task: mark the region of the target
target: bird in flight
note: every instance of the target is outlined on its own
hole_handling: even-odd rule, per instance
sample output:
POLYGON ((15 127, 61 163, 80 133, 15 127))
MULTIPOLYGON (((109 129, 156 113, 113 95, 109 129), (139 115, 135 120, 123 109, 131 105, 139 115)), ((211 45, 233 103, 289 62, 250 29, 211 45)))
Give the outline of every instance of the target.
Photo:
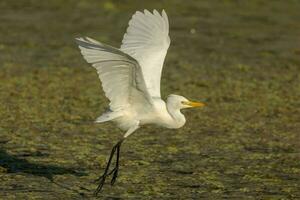
POLYGON ((109 108, 106 112, 96 119, 97 123, 111 121, 115 122, 118 127, 125 132, 124 137, 113 146, 107 165, 103 174, 97 180, 99 184, 95 192, 96 196, 101 190, 107 177, 112 175, 111 186, 115 183, 119 170, 119 164, 120 148, 125 139, 144 124, 154 124, 171 129, 177 129, 183 126, 186 121, 185 117, 180 111, 181 109, 195 107, 202 107, 205 105, 200 102, 193 102, 182 96, 172 94, 167 97, 166 101, 162 100, 160 88, 161 74, 165 57, 170 44, 169 31, 169 24, 166 12, 163 10, 161 14, 156 10, 151 11, 145 10, 143 12, 137 11, 132 17, 126 32, 123 38, 121 47, 117 48, 104 44, 90 38, 76 38, 77 43, 85 60, 95 68, 100 78, 105 95, 110 101, 109 108), (109 168, 116 153, 115 167, 110 171, 109 168))

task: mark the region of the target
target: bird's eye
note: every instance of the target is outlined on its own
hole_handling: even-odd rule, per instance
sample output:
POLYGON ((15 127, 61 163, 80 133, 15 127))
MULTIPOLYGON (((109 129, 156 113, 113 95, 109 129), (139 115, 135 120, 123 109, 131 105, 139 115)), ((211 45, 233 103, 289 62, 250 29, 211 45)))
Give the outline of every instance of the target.
POLYGON ((186 104, 185 101, 181 101, 181 104, 185 105, 186 104))

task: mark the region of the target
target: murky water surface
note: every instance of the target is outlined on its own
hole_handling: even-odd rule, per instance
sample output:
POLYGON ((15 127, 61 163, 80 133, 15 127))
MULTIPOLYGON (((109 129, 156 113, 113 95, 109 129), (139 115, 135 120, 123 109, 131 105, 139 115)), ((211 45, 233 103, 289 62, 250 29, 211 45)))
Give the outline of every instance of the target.
POLYGON ((120 175, 115 187, 106 186, 98 199, 300 199, 300 11, 300 2, 295 0, 283 1, 245 1, 231 0, 193 1, 189 0, 159 1, 113 1, 55 0, 49 1, 1 0, 0 5, 0 172, 0 199, 71 199, 94 198, 92 194, 96 186, 93 182, 103 171, 110 149, 123 134, 111 124, 92 124, 93 120, 104 111, 107 101, 101 89, 95 70, 87 65, 82 58, 74 42, 74 37, 87 36, 118 47, 131 16, 136 10, 165 8, 169 16, 171 29, 170 34, 172 42, 166 59, 162 82, 162 92, 164 97, 171 93, 181 94, 191 99, 206 101, 207 108, 184 111, 188 122, 183 129, 171 130, 149 126, 139 130, 122 145, 120 175))

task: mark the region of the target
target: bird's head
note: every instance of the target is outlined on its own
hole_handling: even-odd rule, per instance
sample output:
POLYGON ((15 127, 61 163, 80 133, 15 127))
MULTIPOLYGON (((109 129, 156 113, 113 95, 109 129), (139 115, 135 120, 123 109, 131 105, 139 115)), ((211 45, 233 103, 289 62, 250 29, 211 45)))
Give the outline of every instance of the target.
POLYGON ((171 94, 172 95, 169 95, 167 99, 167 103, 168 105, 173 107, 174 108, 184 109, 184 108, 201 107, 205 106, 205 104, 200 102, 195 102, 191 101, 184 97, 183 96, 171 94))

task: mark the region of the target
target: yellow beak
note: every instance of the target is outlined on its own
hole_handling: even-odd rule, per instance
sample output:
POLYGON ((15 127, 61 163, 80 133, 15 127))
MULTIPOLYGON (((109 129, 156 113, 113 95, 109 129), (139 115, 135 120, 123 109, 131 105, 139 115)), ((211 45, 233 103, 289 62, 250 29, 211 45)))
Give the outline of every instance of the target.
POLYGON ((192 107, 201 107, 205 106, 205 104, 201 102, 195 102, 190 101, 183 103, 185 104, 192 107))

